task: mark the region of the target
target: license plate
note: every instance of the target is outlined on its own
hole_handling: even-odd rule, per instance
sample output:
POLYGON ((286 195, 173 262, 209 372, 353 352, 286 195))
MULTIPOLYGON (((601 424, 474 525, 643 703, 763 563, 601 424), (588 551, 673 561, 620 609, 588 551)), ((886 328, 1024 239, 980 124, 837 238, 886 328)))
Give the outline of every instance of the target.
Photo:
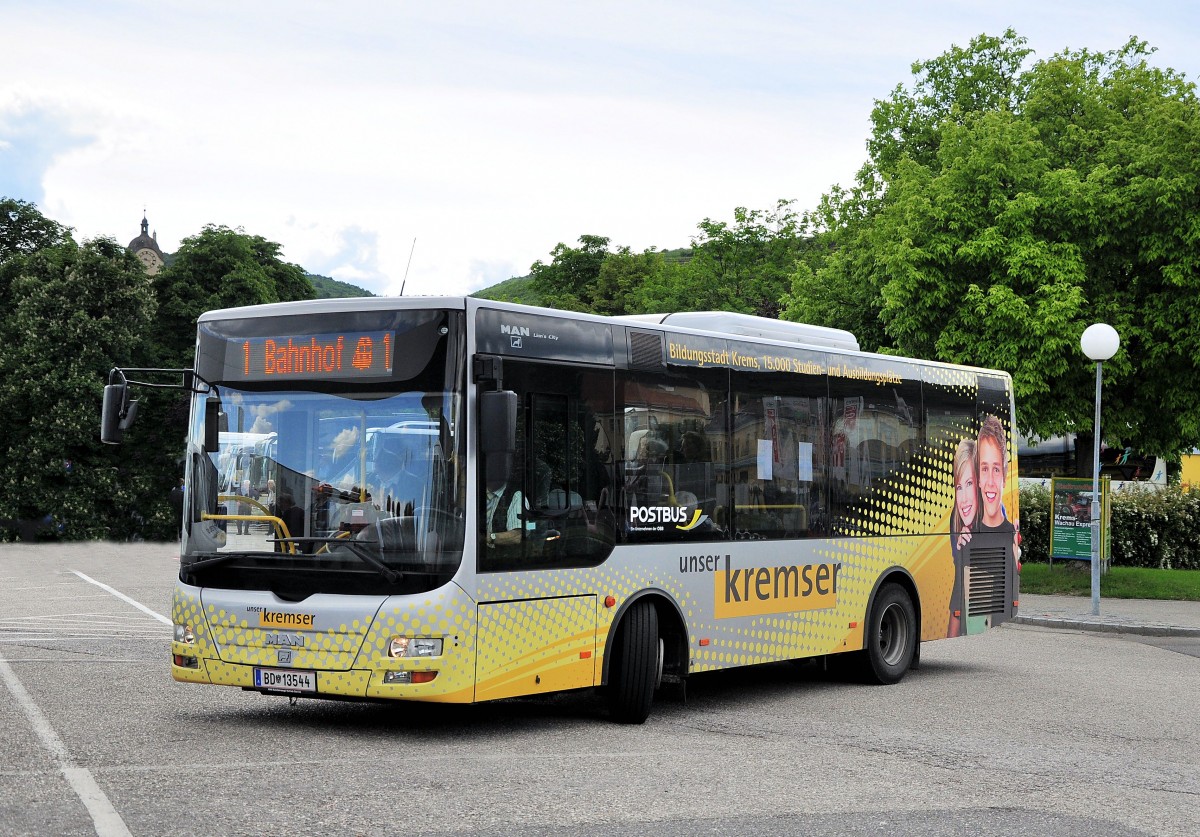
POLYGON ((316 692, 316 679, 315 672, 294 670, 255 668, 254 673, 255 687, 283 691, 306 692, 316 692))

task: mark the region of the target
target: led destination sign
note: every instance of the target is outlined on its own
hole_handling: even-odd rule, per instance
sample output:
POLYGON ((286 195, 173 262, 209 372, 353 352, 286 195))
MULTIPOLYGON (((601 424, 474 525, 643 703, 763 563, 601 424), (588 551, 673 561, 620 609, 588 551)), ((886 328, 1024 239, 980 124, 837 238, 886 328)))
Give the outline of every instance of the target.
POLYGON ((315 379, 331 378, 344 379, 390 377, 393 371, 394 331, 377 331, 262 337, 230 341, 227 348, 226 371, 228 380, 315 379))

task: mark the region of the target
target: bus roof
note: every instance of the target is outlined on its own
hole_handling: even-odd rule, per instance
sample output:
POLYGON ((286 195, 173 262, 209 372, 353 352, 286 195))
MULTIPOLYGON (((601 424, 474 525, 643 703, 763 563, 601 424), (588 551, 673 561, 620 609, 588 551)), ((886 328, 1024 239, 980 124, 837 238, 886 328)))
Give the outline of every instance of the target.
POLYGON ((884 355, 862 350, 855 335, 846 330, 780 320, 733 312, 707 311, 610 316, 550 308, 470 296, 383 296, 322 299, 274 303, 214 310, 203 314, 197 319, 201 323, 210 321, 339 312, 440 309, 472 311, 481 307, 568 319, 627 326, 641 324, 702 334, 767 341, 897 360, 931 366, 956 368, 1008 376, 1003 370, 918 358, 884 355))
POLYGON ((768 339, 858 352, 860 348, 857 338, 849 331, 733 312, 715 311, 696 311, 660 314, 631 315, 613 318, 617 320, 663 324, 728 335, 768 339))
POLYGON ((246 319, 282 315, 299 315, 340 311, 350 312, 407 309, 452 309, 463 310, 466 306, 466 297, 426 296, 386 296, 382 297, 352 297, 272 303, 213 310, 204 313, 198 318, 198 322, 237 319, 246 319))

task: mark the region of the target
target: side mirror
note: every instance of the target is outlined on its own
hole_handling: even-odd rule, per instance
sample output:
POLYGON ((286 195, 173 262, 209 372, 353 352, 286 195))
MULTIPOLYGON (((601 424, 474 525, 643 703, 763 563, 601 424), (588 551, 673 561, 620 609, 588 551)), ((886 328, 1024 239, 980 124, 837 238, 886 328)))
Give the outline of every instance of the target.
POLYGON ((221 410, 221 402, 218 396, 210 395, 205 401, 204 446, 206 452, 211 453, 219 452, 220 446, 220 432, 227 429, 228 418, 221 410))
POLYGON ((513 454, 516 447, 516 426, 518 399, 516 393, 511 391, 487 391, 479 393, 480 439, 480 452, 485 458, 485 469, 489 479, 508 481, 511 475, 513 454))
POLYGON ((512 454, 515 450, 516 442, 517 394, 511 391, 486 391, 479 394, 480 406, 480 438, 481 452, 485 454, 504 453, 512 454))
POLYGON ((104 444, 118 445, 122 443, 124 432, 132 426, 137 414, 137 400, 128 400, 128 386, 125 382, 117 384, 107 384, 104 389, 100 438, 104 444))

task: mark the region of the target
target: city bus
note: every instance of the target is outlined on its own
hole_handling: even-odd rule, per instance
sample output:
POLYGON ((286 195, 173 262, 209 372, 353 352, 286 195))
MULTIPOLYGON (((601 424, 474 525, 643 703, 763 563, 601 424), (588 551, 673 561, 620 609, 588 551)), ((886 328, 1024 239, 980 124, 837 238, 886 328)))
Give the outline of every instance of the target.
MULTIPOLYGON (((918 663, 921 642, 982 632, 1012 618, 1018 606, 1017 472, 1011 379, 1003 372, 863 352, 849 332, 723 312, 606 317, 460 297, 310 300, 213 311, 199 317, 195 367, 181 372, 191 400, 179 573, 172 600, 171 674, 177 682, 231 686, 273 696, 467 703, 580 689, 600 689, 615 721, 643 723, 661 686, 704 672, 785 660, 831 661, 873 683, 894 684, 918 663), (275 502, 251 512, 259 525, 240 535, 228 524, 247 499, 229 491, 219 463, 222 433, 261 434, 259 477, 274 482, 275 502)), ((105 393, 102 439, 116 443, 133 418, 130 370, 113 369, 105 393)))

